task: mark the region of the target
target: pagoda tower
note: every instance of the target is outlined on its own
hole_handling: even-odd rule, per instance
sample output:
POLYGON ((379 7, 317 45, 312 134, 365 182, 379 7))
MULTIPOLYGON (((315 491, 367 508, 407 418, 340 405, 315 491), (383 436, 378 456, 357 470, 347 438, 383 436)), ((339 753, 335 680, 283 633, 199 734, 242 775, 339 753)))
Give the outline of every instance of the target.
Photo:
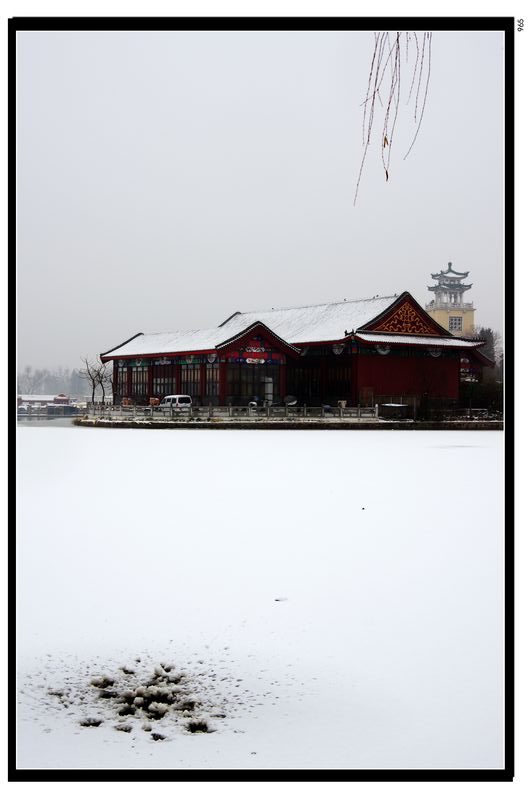
POLYGON ((474 334, 474 304, 463 302, 463 294, 471 288, 472 284, 463 283, 469 272, 457 272, 452 267, 452 262, 448 262, 448 268, 430 276, 437 281, 436 285, 428 286, 428 290, 434 293, 435 299, 426 305, 425 309, 432 318, 454 335, 467 336, 474 334))

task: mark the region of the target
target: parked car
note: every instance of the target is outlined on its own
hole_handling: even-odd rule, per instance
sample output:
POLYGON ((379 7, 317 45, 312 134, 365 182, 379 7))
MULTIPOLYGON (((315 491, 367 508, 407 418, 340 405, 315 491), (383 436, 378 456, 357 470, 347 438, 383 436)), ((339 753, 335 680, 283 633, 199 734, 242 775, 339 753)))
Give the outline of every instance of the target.
POLYGON ((187 395, 169 395, 164 397, 160 403, 159 408, 163 408, 182 409, 190 411, 192 410, 192 400, 191 396, 187 395))

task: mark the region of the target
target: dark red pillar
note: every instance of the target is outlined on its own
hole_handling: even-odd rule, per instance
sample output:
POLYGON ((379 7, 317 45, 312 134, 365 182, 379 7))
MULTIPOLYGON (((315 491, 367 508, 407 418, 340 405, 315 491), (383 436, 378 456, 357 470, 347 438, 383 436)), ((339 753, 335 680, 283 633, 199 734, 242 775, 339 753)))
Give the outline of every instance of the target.
POLYGON ((323 404, 326 400, 327 388, 327 361, 326 357, 322 356, 319 361, 320 377, 320 387, 321 401, 323 404))
POLYGON ((283 400, 286 395, 286 364, 281 364, 279 367, 279 390, 280 400, 283 400))
POLYGON ((147 385, 147 394, 149 400, 153 395, 153 366, 152 362, 148 362, 147 385))
POLYGON ((219 363, 219 405, 225 405, 226 399, 227 368, 227 364, 224 362, 219 363))
POLYGON ((206 375, 206 363, 201 363, 200 366, 200 379, 199 388, 200 400, 203 405, 204 402, 205 395, 206 375))
POLYGON ((358 358, 356 353, 353 353, 351 357, 351 403, 354 407, 358 402, 358 358))

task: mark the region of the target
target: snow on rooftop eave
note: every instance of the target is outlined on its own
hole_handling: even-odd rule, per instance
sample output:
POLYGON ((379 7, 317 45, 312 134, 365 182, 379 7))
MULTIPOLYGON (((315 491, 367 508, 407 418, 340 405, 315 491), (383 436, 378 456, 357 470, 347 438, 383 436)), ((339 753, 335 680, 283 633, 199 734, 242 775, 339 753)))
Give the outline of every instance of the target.
POLYGON ((275 331, 260 320, 255 321, 224 341, 216 345, 214 349, 224 349, 229 346, 234 342, 251 332, 251 330, 257 327, 261 327, 286 348, 297 353, 298 349, 295 345, 282 338, 275 331))
POLYGON ((118 350, 136 338, 140 336, 144 336, 143 332, 139 332, 131 337, 120 344, 100 354, 99 356, 102 362, 109 361, 107 360, 112 360, 112 356, 110 354, 117 350, 118 350))
POLYGON ((485 344, 483 341, 461 337, 455 337, 447 331, 444 335, 439 336, 432 334, 418 334, 382 331, 362 331, 355 334, 355 339, 363 343, 384 343, 405 344, 422 346, 457 347, 469 349, 475 349, 485 344))

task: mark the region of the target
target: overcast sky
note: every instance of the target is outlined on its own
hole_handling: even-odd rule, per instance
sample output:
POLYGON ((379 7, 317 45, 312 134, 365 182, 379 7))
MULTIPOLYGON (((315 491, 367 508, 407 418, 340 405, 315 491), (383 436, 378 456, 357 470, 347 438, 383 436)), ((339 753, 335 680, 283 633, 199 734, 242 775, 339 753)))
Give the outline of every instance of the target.
MULTIPOLYGON (((433 32, 429 94, 421 130, 411 154, 403 161, 414 134, 413 105, 401 101, 388 183, 384 176, 378 139, 369 150, 356 206, 352 204, 362 153, 362 109, 373 46, 372 32, 23 32, 18 34, 18 257, 19 367, 79 366, 80 357, 108 350, 134 334, 216 326, 233 312, 409 292, 422 304, 432 299, 430 275, 452 262, 455 270, 468 271, 473 287, 464 298, 476 305, 476 322, 501 331, 503 296, 503 33, 488 32, 433 32)), ((402 58, 403 101, 412 80, 412 49, 408 66, 402 58)))

